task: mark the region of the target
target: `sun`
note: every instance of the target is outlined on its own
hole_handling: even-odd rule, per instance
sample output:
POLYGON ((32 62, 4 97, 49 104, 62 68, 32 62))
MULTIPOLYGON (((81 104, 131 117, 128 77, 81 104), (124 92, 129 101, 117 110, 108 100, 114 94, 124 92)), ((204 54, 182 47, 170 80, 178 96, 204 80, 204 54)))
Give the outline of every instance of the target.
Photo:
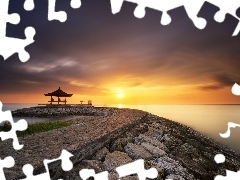
POLYGON ((122 93, 118 93, 117 96, 118 98, 122 99, 124 96, 124 94, 122 93))

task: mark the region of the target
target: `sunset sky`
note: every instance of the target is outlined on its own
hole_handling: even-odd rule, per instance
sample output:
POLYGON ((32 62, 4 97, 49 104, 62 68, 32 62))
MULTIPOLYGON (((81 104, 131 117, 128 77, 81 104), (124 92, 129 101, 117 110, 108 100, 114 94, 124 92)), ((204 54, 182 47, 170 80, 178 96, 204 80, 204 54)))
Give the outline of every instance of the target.
POLYGON ((238 22, 235 18, 228 15, 223 23, 216 23, 213 18, 218 8, 206 3, 198 16, 206 18, 208 22, 207 27, 203 30, 198 30, 187 16, 183 7, 170 11, 172 21, 170 25, 164 26, 160 25, 161 12, 148 9, 145 18, 137 19, 133 14, 136 4, 125 2, 120 13, 113 15, 111 9, 110 0, 82 0, 82 7, 78 9, 71 9, 70 0, 63 1, 57 0, 56 6, 57 10, 65 10, 69 16, 65 23, 47 20, 47 0, 35 1, 35 8, 32 12, 28 12, 23 9, 24 0, 11 0, 9 13, 19 13, 22 18, 20 25, 7 25, 7 36, 20 38, 24 38, 24 29, 28 26, 33 26, 36 30, 35 42, 26 48, 32 57, 25 63, 20 62, 17 53, 5 61, 0 56, 0 100, 4 103, 45 103, 50 99, 42 95, 60 88, 66 92, 75 94, 67 102, 72 103, 77 103, 81 100, 92 100, 94 104, 206 104, 215 104, 240 103, 240 98, 231 94, 231 87, 235 82, 240 83, 240 35, 236 37, 231 37, 238 22))

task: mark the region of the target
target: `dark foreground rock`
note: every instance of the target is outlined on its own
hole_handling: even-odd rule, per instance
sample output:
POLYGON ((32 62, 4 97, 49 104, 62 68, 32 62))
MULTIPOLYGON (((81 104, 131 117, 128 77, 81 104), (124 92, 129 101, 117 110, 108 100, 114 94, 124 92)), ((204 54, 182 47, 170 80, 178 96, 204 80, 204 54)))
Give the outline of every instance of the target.
MULTIPOLYGON (((158 180, 166 179, 187 180, 213 180, 216 175, 226 175, 226 169, 237 172, 240 168, 240 156, 233 151, 224 146, 184 125, 141 111, 124 109, 111 109, 111 115, 98 117, 90 121, 77 122, 71 127, 51 131, 20 139, 27 147, 27 151, 13 154, 20 159, 15 170, 20 171, 23 164, 28 163, 35 165, 36 170, 35 173, 41 173, 45 171, 40 162, 45 158, 51 159, 57 157, 63 148, 73 153, 75 157, 71 158, 74 164, 74 168, 68 172, 63 172, 59 163, 49 167, 52 179, 80 180, 79 171, 83 169, 94 169, 96 173, 107 171, 109 172, 109 179, 119 179, 118 175, 115 169, 117 167, 134 161, 138 159, 144 159, 146 170, 154 166, 158 171, 158 180), (220 153, 226 156, 226 161, 218 165, 214 160, 215 155, 220 153), (53 142, 58 139, 58 144, 53 142), (38 142, 44 142, 40 146, 38 142), (33 164, 36 160, 37 163, 33 164), (37 152, 37 155, 33 155, 37 152)), ((1 142, 0 147, 0 153, 2 158, 10 148, 1 142)), ((133 174, 132 176, 121 178, 125 180, 138 179, 137 175, 133 174)), ((8 171, 7 174, 11 177, 19 176, 19 174, 14 175, 15 171, 8 171)), ((85 117, 90 119, 93 117, 85 117)))
MULTIPOLYGON (((145 117, 145 121, 137 125, 117 138, 111 140, 111 142, 100 149, 90 157, 87 158, 88 162, 92 162, 92 166, 87 167, 94 169, 98 172, 99 168, 95 168, 96 165, 103 171, 109 171, 109 179, 119 179, 114 169, 119 166, 140 159, 145 159, 145 169, 155 167, 158 171, 158 175, 157 179, 190 180, 213 180, 216 175, 226 175, 226 169, 233 171, 238 171, 240 168, 240 156, 233 151, 209 138, 204 136, 188 127, 172 121, 149 114, 145 117), (214 160, 215 155, 220 153, 226 156, 226 163, 217 164, 214 160)), ((59 176, 64 179, 73 179, 73 174, 77 174, 82 169, 77 166, 70 172, 64 173, 59 176)), ((132 176, 126 177, 126 179, 138 179, 136 174, 132 176)), ((74 177, 74 179, 81 179, 79 175, 74 177)), ((82 164, 85 162, 81 162, 78 164, 82 164)))

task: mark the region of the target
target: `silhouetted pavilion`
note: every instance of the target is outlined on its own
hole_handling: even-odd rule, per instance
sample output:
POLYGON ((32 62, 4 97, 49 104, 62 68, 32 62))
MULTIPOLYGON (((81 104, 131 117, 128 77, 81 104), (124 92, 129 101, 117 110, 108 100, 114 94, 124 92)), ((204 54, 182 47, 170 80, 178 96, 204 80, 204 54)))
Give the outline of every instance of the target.
POLYGON ((69 94, 61 90, 59 86, 59 90, 58 88, 57 90, 50 93, 44 94, 46 96, 51 96, 51 100, 47 102, 51 102, 49 103, 51 104, 55 102, 59 103, 58 104, 62 102, 64 102, 66 105, 67 100, 66 102, 66 97, 70 97, 74 94, 69 94), (53 96, 59 98, 56 100, 54 100, 53 96), (63 97, 65 97, 65 100, 60 100, 62 99, 59 99, 63 97))

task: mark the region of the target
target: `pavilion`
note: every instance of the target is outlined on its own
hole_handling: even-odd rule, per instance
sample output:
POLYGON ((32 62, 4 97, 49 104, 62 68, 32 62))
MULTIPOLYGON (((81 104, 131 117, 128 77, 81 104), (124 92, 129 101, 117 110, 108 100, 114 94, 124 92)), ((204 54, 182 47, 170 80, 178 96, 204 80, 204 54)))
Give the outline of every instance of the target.
POLYGON ((50 101, 47 101, 51 103, 49 104, 53 104, 55 101, 57 104, 64 103, 66 104, 66 102, 67 104, 66 97, 70 97, 74 94, 69 94, 61 90, 59 86, 59 90, 58 88, 57 90, 50 93, 44 94, 45 96, 49 96, 51 97, 50 101), (63 97, 64 97, 65 97, 65 99, 63 100, 59 99, 63 97), (55 99, 52 97, 57 97, 57 100, 53 100, 55 99))

